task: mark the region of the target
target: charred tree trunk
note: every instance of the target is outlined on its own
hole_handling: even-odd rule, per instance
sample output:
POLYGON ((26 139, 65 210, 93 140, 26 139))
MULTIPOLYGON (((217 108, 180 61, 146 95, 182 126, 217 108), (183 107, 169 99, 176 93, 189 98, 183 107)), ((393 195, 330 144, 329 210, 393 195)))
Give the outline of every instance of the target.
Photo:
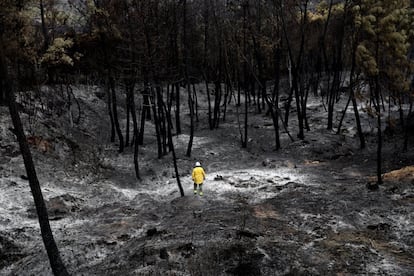
POLYGON ((413 100, 411 96, 409 96, 410 105, 407 116, 406 121, 404 125, 404 141, 403 150, 406 151, 408 150, 408 145, 409 133, 410 129, 411 131, 413 130, 411 126, 413 126, 414 124, 414 113, 412 113, 413 104, 413 100))
MULTIPOLYGON (((298 85, 301 81, 302 76, 299 76, 299 73, 303 67, 302 63, 304 53, 305 39, 305 29, 307 25, 307 10, 308 0, 305 0, 304 3, 303 21, 301 27, 301 40, 300 49, 296 63, 293 67, 294 70, 293 75, 293 82, 294 80, 293 86, 295 94, 296 101, 297 113, 299 128, 298 138, 302 140, 304 139, 304 116, 305 112, 302 107, 303 97, 303 90, 299 89, 298 85)), ((289 54, 293 60, 292 52, 288 42, 289 54)))
MULTIPOLYGON (((169 115, 171 119, 172 101, 172 100, 174 96, 174 90, 175 84, 171 84, 171 91, 169 95, 167 92, 167 109, 165 112, 167 127, 166 125, 167 133, 167 137, 168 141, 167 143, 169 151, 169 152, 172 151, 171 144, 172 146, 172 134, 170 138, 169 131, 172 131, 168 128, 170 127, 173 128, 173 125, 169 126, 168 123, 167 115, 169 115)), ((164 109, 165 111, 165 108, 164 109)))
POLYGON ((4 89, 4 84, 5 80, 1 80, 0 83, 0 106, 6 105, 7 104, 6 101, 6 97, 4 89))
POLYGON ((184 0, 183 5, 183 36, 184 66, 184 70, 186 86, 187 90, 188 102, 190 113, 190 136, 187 147, 186 156, 190 157, 192 149, 194 134, 194 103, 191 91, 189 76, 189 48, 187 38, 187 4, 186 0, 184 0))
POLYGON ((3 44, 0 40, 0 76, 2 80, 2 89, 6 94, 6 98, 9 108, 10 115, 23 159, 31 191, 34 201, 39 222, 42 237, 52 270, 55 275, 69 275, 62 260, 51 229, 49 222, 48 214, 42 193, 32 157, 27 141, 16 103, 14 93, 10 82, 7 75, 7 67, 3 50, 3 44))
POLYGON ((304 138, 304 131, 303 116, 301 108, 301 98, 299 93, 298 82, 298 74, 297 69, 294 69, 293 76, 293 88, 295 95, 295 100, 296 104, 298 121, 299 127, 299 132, 297 136, 299 139, 303 140, 304 138))
POLYGON ((245 90, 245 102, 244 125, 244 137, 242 141, 242 148, 247 148, 248 138, 248 105, 247 94, 247 90, 245 90))
POLYGON ((66 78, 66 91, 68 96, 68 100, 71 97, 76 105, 78 114, 74 121, 73 118, 73 114, 71 106, 72 106, 72 103, 70 103, 69 111, 69 115, 71 118, 72 124, 73 126, 73 123, 79 124, 81 117, 81 112, 82 114, 81 107, 79 101, 75 96, 71 85, 69 82, 68 78, 66 78))
MULTIPOLYGON (((179 21, 177 18, 178 13, 177 8, 178 2, 174 2, 172 12, 173 23, 171 35, 171 40, 172 56, 171 58, 173 65, 176 69, 178 71, 181 65, 179 59, 179 45, 178 41, 179 33, 179 21)), ((180 109, 181 102, 180 91, 180 86, 179 82, 176 82, 171 85, 175 87, 175 96, 172 91, 171 99, 174 98, 175 100, 175 124, 176 134, 178 135, 182 133, 180 115, 181 114, 180 109)), ((174 89, 171 90, 174 91, 174 89)))
MULTIPOLYGON (((341 63, 340 58, 342 50, 338 49, 338 53, 336 54, 334 58, 335 60, 333 66, 332 65, 333 71, 333 78, 328 97, 328 123, 327 128, 328 130, 332 130, 333 126, 333 120, 335 100, 337 96, 340 86, 340 72, 341 68, 340 63, 341 63)), ((341 48, 343 47, 339 46, 337 47, 341 48)))
POLYGON ((289 97, 286 108, 285 120, 287 125, 288 120, 290 103, 291 98, 294 93, 296 104, 299 131, 297 137, 300 139, 304 139, 304 123, 302 109, 302 100, 303 96, 299 88, 300 77, 299 74, 300 70, 302 67, 302 58, 304 53, 305 35, 305 29, 307 22, 307 10, 308 0, 304 1, 304 6, 303 17, 301 27, 301 36, 300 49, 297 58, 296 62, 293 55, 292 46, 289 39, 285 21, 283 13, 281 13, 281 17, 283 33, 286 41, 290 63, 292 68, 292 83, 291 94, 289 97))
POLYGON ((208 122, 210 130, 214 129, 212 119, 211 100, 209 88, 208 83, 208 61, 207 63, 208 45, 209 33, 208 29, 209 23, 209 12, 208 7, 209 9, 208 1, 206 0, 204 2, 205 15, 204 13, 204 39, 203 66, 203 70, 202 74, 205 84, 207 96, 208 106, 208 122))
POLYGON ((130 100, 131 102, 130 95, 130 91, 129 93, 130 88, 128 84, 126 86, 126 116, 127 114, 126 121, 126 126, 125 143, 125 147, 127 147, 129 146, 130 134, 130 113, 132 112, 131 109, 130 100))
POLYGON ((194 135, 194 104, 191 93, 189 84, 187 84, 188 94, 188 103, 190 111, 190 135, 186 153, 186 156, 190 157, 191 155, 192 148, 194 135))
POLYGON ((193 101, 195 109, 195 115, 197 124, 199 121, 199 112, 198 107, 199 107, 198 103, 198 99, 196 90, 195 85, 196 84, 192 83, 193 99, 194 99, 193 101))
POLYGON ((276 112, 275 111, 274 105, 276 105, 276 103, 272 103, 270 99, 266 96, 265 100, 268 106, 269 111, 271 114, 272 119, 275 133, 275 149, 278 150, 280 149, 280 137, 279 132, 278 117, 278 113, 276 112))
POLYGON ((310 89, 311 88, 310 83, 307 83, 304 87, 304 91, 302 91, 302 106, 303 116, 304 126, 307 131, 310 131, 310 126, 308 120, 307 105, 310 89))
POLYGON ((153 95, 153 90, 150 97, 149 96, 150 102, 150 104, 153 112, 154 124, 155 129, 156 133, 157 146, 158 152, 158 159, 161 159, 163 155, 161 137, 160 128, 160 124, 161 124, 157 114, 157 106, 155 101, 155 97, 153 95))
POLYGON ((222 91, 221 90, 221 84, 219 79, 215 81, 215 95, 213 111, 213 126, 214 128, 218 128, 219 127, 220 113, 220 107, 222 91))
MULTIPOLYGON (((375 77, 375 97, 376 101, 377 123, 377 156, 377 185, 382 184, 382 142, 381 109, 381 104, 380 99, 381 101, 380 90, 379 75, 378 73, 375 77)), ((376 59, 378 65, 379 63, 379 41, 377 41, 376 44, 376 59)))
POLYGON ((241 86, 240 73, 238 70, 237 75, 237 103, 237 107, 241 106, 241 86))
POLYGON ((179 83, 177 83, 175 84, 176 88, 176 93, 175 97, 176 105, 175 119, 176 127, 176 131, 177 135, 182 133, 181 126, 180 113, 180 87, 179 83))
POLYGON ((106 102, 107 106, 108 114, 110 118, 111 129, 110 136, 110 141, 111 143, 115 142, 115 126, 112 107, 111 93, 110 88, 109 79, 107 79, 106 82, 105 89, 107 101, 106 102))
POLYGON ((242 148, 247 148, 248 138, 248 84, 247 53, 247 11, 249 3, 247 1, 243 3, 243 52, 244 58, 243 67, 244 81, 243 79, 244 89, 245 98, 244 129, 244 137, 242 137, 242 142, 241 140, 242 148))
POLYGON ((109 76, 109 81, 111 93, 112 109, 114 122, 116 131, 118 136, 119 142, 119 148, 118 152, 121 153, 123 152, 124 148, 124 142, 121 128, 120 127, 118 116, 117 107, 117 101, 115 85, 113 77, 109 76))
POLYGON ((293 100, 293 86, 291 86, 289 90, 289 94, 287 99, 285 103, 284 102, 285 112, 285 119, 284 119, 287 126, 289 123, 289 119, 291 103, 293 100))
POLYGON ((228 98, 232 97, 231 96, 231 92, 232 90, 231 85, 231 81, 228 77, 226 66, 225 67, 225 87, 225 92, 223 102, 223 121, 226 121, 227 106, 228 98))
POLYGON ((183 188, 181 184, 178 168, 176 155, 173 142, 172 135, 172 123, 170 110, 167 109, 163 101, 162 104, 164 108, 167 120, 167 129, 169 141, 169 147, 172 153, 173 161, 174 165, 175 175, 177 180, 177 184, 180 192, 181 197, 184 197, 184 192, 183 188))
POLYGON ((163 155, 167 155, 167 132, 166 121, 165 112, 163 106, 163 101, 164 103, 162 89, 161 87, 157 87, 156 91, 157 95, 158 116, 158 119, 160 123, 159 129, 160 127, 160 132, 162 148, 162 153, 163 155))
MULTIPOLYGON (((275 72, 275 79, 273 92, 272 96, 272 100, 277 109, 275 113, 273 105, 268 107, 271 112, 272 118, 274 126, 275 136, 275 142, 276 150, 280 149, 281 145, 280 144, 279 123, 279 112, 277 111, 279 104, 279 94, 280 72, 281 54, 281 50, 278 46, 278 48, 276 48, 274 52, 275 58, 274 62, 275 72)), ((265 98, 268 104, 268 106, 270 102, 267 96, 265 98)))
POLYGON ((357 46, 358 46, 357 42, 354 42, 352 56, 352 62, 350 74, 350 90, 352 103, 356 122, 358 135, 360 140, 360 148, 363 149, 365 148, 365 140, 361 125, 359 113, 358 109, 358 105, 356 100, 354 88, 354 84, 357 83, 354 79, 354 77, 356 66, 356 54, 357 46))
POLYGON ((145 90, 143 93, 143 105, 141 113, 141 118, 139 134, 137 138, 138 138, 138 141, 139 145, 143 145, 144 138, 145 124, 145 123, 147 119, 148 109, 150 109, 149 94, 149 88, 145 88, 145 90))
POLYGON ((129 103, 130 107, 131 115, 133 123, 133 132, 134 140, 133 138, 134 152, 134 165, 135 173, 137 180, 141 180, 139 168, 139 161, 138 157, 139 147, 139 142, 138 135, 139 135, 137 118, 136 114, 136 110, 134 93, 134 89, 133 88, 129 90, 130 95, 130 99, 129 103))
POLYGON ((50 41, 48 32, 46 24, 45 16, 45 12, 43 0, 40 0, 40 7, 41 23, 43 38, 44 38, 43 49, 44 52, 48 49, 50 41))
POLYGON ((337 135, 340 134, 343 122, 344 119, 348 108, 350 103, 352 99, 352 95, 350 93, 348 100, 344 109, 342 113, 341 119, 340 119, 336 133, 337 135))
POLYGON ((203 75, 205 83, 206 91, 207 95, 208 107, 208 121, 210 130, 212 130, 214 129, 212 117, 212 113, 211 100, 209 87, 207 78, 205 72, 203 75))

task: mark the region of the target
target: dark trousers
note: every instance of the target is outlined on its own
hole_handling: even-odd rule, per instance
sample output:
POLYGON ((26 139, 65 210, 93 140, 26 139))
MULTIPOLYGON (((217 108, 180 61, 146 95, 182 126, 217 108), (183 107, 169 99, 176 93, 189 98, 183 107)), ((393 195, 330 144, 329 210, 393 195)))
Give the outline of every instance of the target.
POLYGON ((201 193, 202 189, 202 184, 204 183, 198 184, 194 183, 194 190, 197 190, 198 189, 201 193))

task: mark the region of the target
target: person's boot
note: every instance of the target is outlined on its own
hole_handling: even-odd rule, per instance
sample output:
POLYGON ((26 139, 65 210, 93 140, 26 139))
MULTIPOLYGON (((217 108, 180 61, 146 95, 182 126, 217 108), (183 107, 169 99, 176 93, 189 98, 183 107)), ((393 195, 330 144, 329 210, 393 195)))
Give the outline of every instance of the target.
POLYGON ((201 190, 199 193, 200 196, 203 196, 203 192, 201 190))
POLYGON ((197 194, 197 190, 194 190, 194 194, 196 195, 197 194))

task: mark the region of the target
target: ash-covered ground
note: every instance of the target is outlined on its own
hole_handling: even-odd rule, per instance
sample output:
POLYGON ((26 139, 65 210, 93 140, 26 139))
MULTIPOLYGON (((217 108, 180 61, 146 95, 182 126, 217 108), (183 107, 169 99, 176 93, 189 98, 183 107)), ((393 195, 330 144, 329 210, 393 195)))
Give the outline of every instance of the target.
MULTIPOLYGON (((343 132, 339 135, 326 130, 326 116, 320 98, 312 98, 308 113, 311 131, 305 133, 305 140, 292 142, 282 132, 282 149, 274 151, 274 134, 270 117, 253 112, 249 119, 249 143, 247 149, 241 149, 237 116, 241 111, 231 104, 226 117, 217 130, 210 131, 207 125, 205 99, 199 95, 200 121, 196 126, 192 158, 185 156, 188 139, 188 114, 182 113, 183 134, 174 137, 180 175, 186 196, 180 197, 175 177, 171 154, 157 160, 155 133, 152 122, 147 121, 144 145, 138 150, 142 181, 137 181, 134 174, 132 148, 119 155, 117 145, 109 143, 109 126, 105 100, 99 88, 80 86, 73 90, 81 108, 79 122, 71 125, 67 110, 55 111, 60 99, 52 88, 44 89, 42 97, 56 100, 54 107, 49 110, 35 99, 29 104, 22 102, 21 114, 28 137, 40 137, 46 144, 36 144, 31 147, 44 197, 48 205, 52 228, 63 260, 72 275, 414 275, 414 138, 410 138, 409 151, 402 151, 402 135, 398 132, 384 137, 383 156, 384 184, 377 190, 369 190, 366 186, 376 175, 376 149, 375 120, 362 113, 367 147, 360 151, 351 108, 345 119, 343 132), (193 195, 190 173, 195 161, 200 161, 207 172, 203 197, 193 195)), ((41 238, 36 214, 19 149, 14 136, 7 108, 0 106, 0 275, 52 275, 41 238)), ((293 109, 289 129, 295 138, 296 130, 293 109)), ((72 104, 72 119, 78 117, 77 106, 72 104)), ((120 116, 124 126, 125 110, 120 105, 120 116)), ((338 115, 343 106, 337 106, 338 115)))

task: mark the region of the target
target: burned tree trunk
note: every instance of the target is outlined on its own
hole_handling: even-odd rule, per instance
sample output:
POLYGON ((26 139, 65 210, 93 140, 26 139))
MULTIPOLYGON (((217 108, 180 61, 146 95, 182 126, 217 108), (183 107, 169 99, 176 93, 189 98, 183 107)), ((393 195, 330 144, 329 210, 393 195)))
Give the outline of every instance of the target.
POLYGON ((7 74, 7 68, 4 55, 2 42, 0 40, 0 76, 3 81, 2 85, 2 89, 6 94, 6 98, 9 108, 9 110, 16 136, 20 147, 31 191, 34 201, 39 222, 42 237, 47 253, 52 270, 55 275, 69 275, 62 260, 51 229, 49 222, 48 214, 42 193, 32 157, 27 141, 16 103, 14 94, 9 80, 7 74))
POLYGON ((0 106, 8 104, 6 102, 6 96, 4 86, 5 88, 5 80, 1 79, 3 80, 0 80, 0 106))
MULTIPOLYGON (((153 92, 152 90, 151 95, 149 98, 150 100, 150 104, 153 112, 154 124, 155 129, 156 133, 157 146, 158 152, 158 159, 161 159, 163 155, 161 138, 161 134, 160 129, 161 123, 158 116, 157 111, 157 105, 155 101, 156 101, 154 94, 154 90, 153 92)), ((159 89, 158 87, 155 89, 159 89)))
POLYGON ((129 146, 130 134, 130 112, 131 114, 130 101, 131 101, 130 96, 129 87, 127 83, 126 88, 126 116, 127 114, 126 121, 126 125, 125 142, 125 147, 127 147, 129 146))
POLYGON ((183 37, 184 65, 184 72, 187 92, 188 98, 188 102, 190 113, 190 136, 187 148, 186 156, 190 157, 192 149, 194 134, 194 103, 191 91, 189 76, 189 47, 187 43, 187 4, 186 0, 184 0, 183 5, 183 37))
POLYGON ((158 86, 156 90, 157 98, 158 115, 160 135, 161 139, 162 149, 162 153, 163 155, 167 155, 167 132, 165 112, 162 104, 163 102, 163 95, 162 88, 158 86))
POLYGON ((212 112, 211 105, 211 100, 209 88, 208 83, 208 61, 207 61, 209 34, 208 25, 209 27, 209 12, 208 1, 206 0, 204 2, 204 6, 205 12, 203 16, 204 16, 204 39, 203 60, 203 70, 202 75, 205 83, 206 91, 208 106, 208 122, 210 130, 213 130, 212 112))
POLYGON ((358 135, 360 140, 360 148, 363 149, 365 148, 365 140, 364 135, 362 131, 361 123, 358 108, 358 106, 355 95, 354 87, 357 82, 354 78, 356 66, 356 52, 358 45, 359 44, 355 41, 353 44, 352 55, 352 62, 350 74, 350 89, 352 104, 356 122, 358 135))
POLYGON ((146 87, 144 92, 143 93, 143 105, 141 113, 140 130, 137 138, 138 140, 139 145, 143 145, 144 136, 145 126, 145 122, 147 118, 148 112, 149 109, 150 111, 149 93, 149 89, 150 88, 146 87))
POLYGON ((177 134, 181 134, 182 132, 181 128, 180 111, 180 87, 179 83, 177 83, 175 84, 176 90, 175 89, 176 94, 175 97, 176 105, 175 120, 176 128, 176 132, 177 134))
POLYGON ((112 108, 113 116, 114 123, 116 132, 118 136, 119 142, 119 148, 118 153, 122 153, 124 149, 124 144, 123 135, 120 126, 118 117, 117 104, 117 99, 116 94, 115 83, 113 77, 109 76, 109 82, 111 93, 112 108))
POLYGON ((173 161, 174 165, 175 175, 177 180, 177 184, 180 192, 181 197, 184 197, 184 192, 183 188, 181 184, 178 168, 176 155, 173 142, 172 135, 172 123, 170 110, 169 108, 168 110, 163 101, 162 104, 166 115, 167 123, 167 130, 169 143, 169 147, 172 153, 173 161))
POLYGON ((243 63, 243 69, 244 81, 243 79, 245 98, 245 103, 244 108, 245 106, 244 127, 244 138, 242 135, 241 139, 242 137, 241 145, 242 143, 242 148, 247 148, 248 138, 248 85, 247 80, 248 82, 247 63, 247 17, 248 1, 243 4, 243 54, 245 59, 243 63))
POLYGON ((139 142, 138 135, 139 135, 137 119, 136 113, 135 102, 134 94, 132 89, 130 92, 130 103, 129 101, 133 125, 133 133, 134 137, 133 141, 134 145, 134 166, 136 178, 139 180, 141 180, 139 168, 138 152, 139 150, 139 142))
POLYGON ((131 143, 131 146, 134 146, 134 165, 135 173, 137 180, 141 180, 139 169, 138 154, 139 144, 138 135, 139 135, 137 119, 136 112, 135 100, 134 91, 134 82, 130 83, 128 83, 127 88, 127 106, 131 116, 133 124, 133 131, 132 135, 133 135, 131 143))
POLYGON ((279 95, 280 73, 280 66, 281 54, 281 50, 278 46, 274 51, 274 58, 275 76, 274 87, 273 89, 272 100, 271 102, 265 94, 265 99, 272 117, 273 122, 274 126, 275 136, 275 144, 276 150, 279 150, 281 146, 280 144, 279 121, 279 114, 278 110, 279 102, 279 95), (276 108, 276 113, 275 111, 276 108))
POLYGON ((111 143, 115 142, 115 127, 113 115, 112 106, 111 94, 110 89, 109 80, 106 80, 105 89, 106 96, 107 100, 106 102, 107 106, 108 114, 110 118, 111 129, 110 134, 110 141, 111 143))

